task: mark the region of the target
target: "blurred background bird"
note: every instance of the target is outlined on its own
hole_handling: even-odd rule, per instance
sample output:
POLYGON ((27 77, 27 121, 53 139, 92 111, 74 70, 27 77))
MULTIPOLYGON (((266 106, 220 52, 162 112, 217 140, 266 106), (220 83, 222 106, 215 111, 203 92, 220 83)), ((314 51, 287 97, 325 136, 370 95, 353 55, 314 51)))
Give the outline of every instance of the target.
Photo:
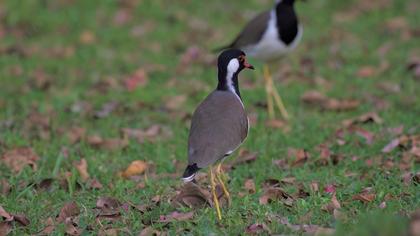
POLYGON ((218 59, 218 83, 217 87, 196 109, 192 117, 188 143, 188 165, 183 175, 184 182, 188 182, 193 181, 197 171, 210 165, 210 176, 211 188, 215 206, 219 220, 221 219, 221 213, 218 200, 215 189, 216 181, 220 183, 223 191, 230 203, 230 195, 221 177, 221 161, 226 157, 233 153, 242 143, 248 134, 248 119, 241 98, 239 87, 238 74, 245 68, 253 69, 252 65, 248 64, 244 52, 234 49, 230 49, 221 53, 218 59), (213 165, 219 161, 215 176, 213 174, 213 165))
POLYGON ((275 86, 270 71, 270 65, 291 52, 299 43, 302 36, 303 30, 296 13, 294 7, 295 0, 277 0, 273 8, 261 13, 251 20, 246 25, 232 43, 219 49, 234 48, 241 49, 249 56, 264 62, 263 70, 263 74, 267 96, 267 106, 269 118, 274 118, 275 114, 274 103, 279 110, 281 115, 284 119, 288 119, 289 115, 275 86))

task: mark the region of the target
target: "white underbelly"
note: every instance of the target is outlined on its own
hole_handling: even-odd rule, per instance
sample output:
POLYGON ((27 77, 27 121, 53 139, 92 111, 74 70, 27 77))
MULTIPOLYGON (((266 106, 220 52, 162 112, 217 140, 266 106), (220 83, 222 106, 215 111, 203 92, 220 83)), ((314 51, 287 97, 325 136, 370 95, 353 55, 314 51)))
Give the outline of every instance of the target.
POLYGON ((294 40, 288 45, 287 45, 280 40, 278 36, 277 30, 275 27, 271 27, 266 31, 261 40, 257 44, 248 46, 243 48, 248 57, 252 57, 265 62, 270 61, 276 60, 284 56, 294 49, 300 41, 302 34, 303 29, 299 25, 298 33, 294 40))

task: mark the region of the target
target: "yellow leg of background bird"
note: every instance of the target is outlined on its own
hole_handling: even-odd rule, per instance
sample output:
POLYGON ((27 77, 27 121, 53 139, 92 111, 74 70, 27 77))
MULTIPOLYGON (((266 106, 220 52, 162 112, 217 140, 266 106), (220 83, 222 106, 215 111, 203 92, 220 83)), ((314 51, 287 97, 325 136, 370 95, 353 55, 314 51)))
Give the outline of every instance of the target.
POLYGON ((216 169, 216 176, 218 180, 221 185, 223 191, 228 200, 228 205, 231 206, 231 200, 229 191, 228 191, 224 182, 225 182, 224 174, 221 167, 222 163, 219 163, 216 169))
POLYGON ((270 78, 269 69, 267 65, 264 65, 263 68, 263 75, 265 83, 266 94, 267 98, 267 107, 269 118, 272 119, 274 118, 274 110, 272 94, 272 85, 270 85, 270 81, 269 76, 270 78))
POLYGON ((219 203, 216 192, 216 185, 213 173, 213 166, 210 166, 210 175, 211 189, 213 197, 214 205, 215 206, 218 218, 220 220, 222 219, 221 212, 220 208, 219 203))
POLYGON ((288 120, 289 118, 288 112, 287 111, 279 94, 273 82, 273 80, 269 70, 269 66, 267 65, 264 67, 266 72, 267 76, 268 83, 267 83, 270 88, 270 95, 273 97, 278 109, 279 109, 280 113, 285 120, 288 120))

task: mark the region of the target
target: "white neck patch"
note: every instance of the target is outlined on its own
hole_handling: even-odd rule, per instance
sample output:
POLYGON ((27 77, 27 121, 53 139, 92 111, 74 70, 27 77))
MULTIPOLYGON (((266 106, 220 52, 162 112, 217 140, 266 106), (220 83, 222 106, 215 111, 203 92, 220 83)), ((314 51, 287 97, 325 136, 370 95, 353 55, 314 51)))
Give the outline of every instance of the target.
POLYGON ((238 59, 234 58, 233 60, 232 58, 228 64, 227 69, 227 73, 226 78, 228 89, 233 92, 236 93, 235 90, 235 88, 232 81, 234 73, 236 73, 239 68, 239 63, 238 59))

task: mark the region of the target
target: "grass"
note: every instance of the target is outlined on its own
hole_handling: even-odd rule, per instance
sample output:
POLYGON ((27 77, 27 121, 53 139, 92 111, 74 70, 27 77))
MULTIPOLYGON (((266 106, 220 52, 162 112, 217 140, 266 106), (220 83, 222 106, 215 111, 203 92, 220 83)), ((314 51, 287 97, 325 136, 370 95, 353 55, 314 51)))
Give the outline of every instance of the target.
MULTIPOLYGON (((0 37, 0 48, 16 48, 25 54, 2 52, 0 56, 0 122, 12 120, 13 126, 0 125, 0 154, 15 147, 31 146, 40 157, 37 171, 25 167, 18 175, 1 164, 0 178, 9 182, 13 190, 7 195, 0 195, 0 204, 9 212, 25 213, 32 223, 26 227, 15 227, 11 235, 33 234, 43 229, 47 218, 56 216, 65 202, 75 200, 81 208, 79 227, 85 230, 89 225, 96 233, 100 228, 95 222, 94 207, 99 196, 109 196, 139 204, 148 204, 155 195, 162 195, 160 205, 143 214, 133 210, 123 214, 122 219, 113 224, 112 228, 126 228, 134 235, 151 223, 154 229, 175 234, 242 234, 248 225, 265 222, 273 233, 294 233, 286 226, 267 220, 269 215, 284 216, 293 224, 309 223, 337 229, 337 234, 371 235, 378 232, 406 232, 409 214, 420 207, 419 185, 405 184, 401 181, 402 172, 398 167, 403 152, 399 149, 385 155, 380 151, 394 137, 384 131, 388 128, 403 125, 405 133, 419 134, 420 103, 418 99, 420 85, 406 69, 406 63, 410 56, 420 52, 416 36, 405 38, 401 31, 414 28, 420 20, 417 1, 385 1, 379 8, 354 10, 362 1, 309 1, 296 3, 305 29, 302 41, 295 53, 278 64, 291 66, 290 73, 275 81, 292 117, 289 133, 266 127, 266 110, 254 104, 265 101, 262 80, 258 74, 243 71, 240 78, 254 85, 250 89, 242 88, 244 103, 248 111, 259 116, 243 147, 259 153, 257 160, 249 165, 241 165, 229 173, 231 180, 229 186, 233 195, 233 207, 224 210, 224 221, 218 224, 213 208, 199 209, 193 219, 168 224, 156 223, 159 217, 175 210, 167 200, 181 184, 180 180, 171 178, 149 179, 144 189, 138 189, 135 181, 121 179, 117 173, 127 167, 131 161, 138 159, 154 162, 158 174, 178 172, 173 160, 185 163, 188 128, 182 115, 191 113, 199 102, 214 88, 216 72, 214 66, 199 62, 190 62, 182 72, 177 72, 183 53, 193 45, 198 46, 205 57, 211 49, 229 42, 249 18, 260 10, 270 7, 271 1, 246 0, 234 2, 218 1, 143 1, 132 7, 132 19, 121 25, 114 24, 114 16, 121 7, 117 1, 35 1, 7 0, 0 4, 1 25, 10 32, 0 37), (363 128, 375 134, 373 145, 367 145, 358 135, 347 135, 343 146, 329 142, 331 152, 345 156, 337 165, 318 166, 311 160, 303 166, 282 170, 271 164, 273 160, 286 158, 289 148, 304 148, 315 161, 319 156, 316 146, 331 139, 336 129, 341 128, 341 121, 375 110, 383 120, 382 124, 362 124, 363 128), (119 137, 121 128, 146 128, 154 124, 168 126, 172 133, 170 138, 140 144, 131 139, 128 147, 111 151, 93 148, 86 140, 71 145, 66 134, 71 127, 83 127, 89 135, 97 134, 105 138, 119 137), (297 200, 291 209, 278 200, 268 205, 260 205, 258 199, 263 194, 262 183, 267 178, 279 178, 294 177, 308 189, 312 181, 319 182, 320 190, 306 198, 297 200), (363 103, 354 110, 338 112, 321 110, 302 104, 301 97, 306 90, 319 90, 331 97, 360 99, 363 103), (76 183, 81 181, 72 163, 82 158, 87 160, 89 173, 104 185, 102 189, 90 190, 83 184, 79 190, 76 183), (95 111, 110 101, 120 102, 117 110, 102 119, 94 119, 91 112, 71 113, 71 108, 80 101, 88 102, 95 111), (332 197, 322 191, 329 184, 337 184, 337 198, 342 204, 343 220, 338 221, 329 213, 321 209, 332 197), (146 86, 130 92, 118 84, 139 67, 147 70, 149 81, 146 86), (48 139, 38 137, 37 128, 27 129, 32 122, 27 117, 33 110, 50 119, 48 139), (51 191, 38 191, 34 185, 45 178, 62 177, 64 172, 74 173, 68 181, 69 189, 64 189, 54 182, 51 191), (377 199, 368 203, 350 200, 365 187, 372 187, 377 199), (37 88, 33 73, 40 68, 50 77, 51 84, 48 89, 37 88), (164 109, 166 102, 177 95, 187 95, 187 101, 173 113, 164 109), (376 71, 385 61, 390 67, 367 78, 357 76, 358 69, 371 65, 376 71), (365 161, 391 158, 397 165, 387 172, 378 165, 368 166, 365 161), (243 191, 243 182, 252 177, 257 187, 255 193, 240 198, 236 194, 243 191), (386 27, 388 21, 402 16, 408 25, 393 31, 386 27), (378 88, 378 84, 388 82, 398 86, 401 91, 394 93, 378 88), (303 70, 299 63, 303 59, 309 60, 314 70, 303 70), (394 196, 383 210, 378 207, 388 193, 394 196), (99 90, 98 82, 117 82, 104 91, 99 90), (378 49, 389 44, 390 50, 383 56, 379 56, 378 49), (93 33, 92 44, 79 38, 93 33), (376 105, 381 102, 389 103, 385 110, 376 105), (315 81, 321 77, 330 87, 315 81), (309 213, 311 217, 305 223, 301 218, 309 213), (61 153, 62 148, 67 148, 68 156, 61 153), (349 16, 350 20, 336 20, 349 16), (345 175, 351 172, 356 176, 345 175), (354 155, 359 159, 352 161, 354 155), (163 69, 154 69, 158 65, 163 69)), ((412 163, 408 171, 414 173, 419 170, 419 163, 412 163)), ((61 225, 56 228, 58 235, 66 229, 61 225)), ((285 191, 296 191, 295 186, 286 186, 285 191)), ((249 58, 260 69, 262 65, 249 58)), ((120 1, 128 4, 135 1, 120 1)), ((191 211, 186 208, 179 211, 191 211)))

